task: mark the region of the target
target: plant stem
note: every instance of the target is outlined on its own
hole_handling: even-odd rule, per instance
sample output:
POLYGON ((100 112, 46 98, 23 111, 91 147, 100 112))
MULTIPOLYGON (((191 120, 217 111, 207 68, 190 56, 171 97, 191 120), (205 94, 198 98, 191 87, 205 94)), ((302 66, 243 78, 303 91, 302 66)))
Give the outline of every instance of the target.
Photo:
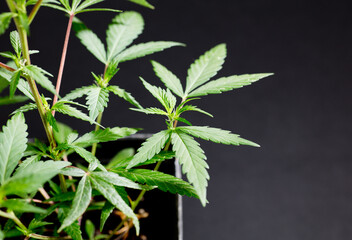
POLYGON ((60 182, 60 187, 63 193, 64 191, 64 193, 67 192, 66 180, 65 179, 64 175, 60 174, 57 176, 59 176, 60 182))
POLYGON ((32 233, 28 235, 30 236, 28 237, 36 239, 51 240, 58 240, 69 239, 73 239, 70 236, 60 237, 46 236, 33 233, 32 233))
POLYGON ((30 25, 36 15, 40 7, 43 0, 38 0, 36 4, 34 6, 28 18, 28 21, 30 25))
MULTIPOLYGON (((66 34, 64 42, 60 64, 57 80, 56 87, 56 95, 54 96, 53 103, 52 105, 54 106, 58 99, 59 94, 60 90, 63 73, 65 63, 67 52, 68 45, 72 26, 72 22, 74 17, 74 14, 71 14, 69 18, 68 24, 67 27, 66 34)), ((55 111, 52 111, 52 115, 54 116, 55 115, 55 111)))
POLYGON ((27 231, 29 230, 25 227, 25 226, 17 217, 14 213, 13 211, 7 212, 7 213, 0 210, 0 216, 13 220, 22 230, 27 231))
POLYGON ((39 188, 39 192, 41 193, 45 200, 46 198, 46 200, 50 199, 50 197, 47 192, 46 192, 44 188, 39 188))
POLYGON ((0 63, 0 67, 12 72, 16 71, 16 70, 5 64, 1 62, 0 63))
MULTIPOLYGON (((103 113, 103 112, 100 112, 97 118, 97 121, 95 122, 99 123, 97 124, 96 123, 95 130, 96 131, 100 129, 100 127, 98 124, 100 124, 101 124, 103 113)), ((91 152, 95 157, 97 147, 97 143, 93 143, 91 151, 91 152)))
MULTIPOLYGON (((51 146, 54 147, 56 146, 56 143, 54 139, 52 129, 50 125, 47 121, 45 117, 46 111, 44 107, 38 90, 35 81, 30 77, 26 77, 27 80, 36 103, 40 117, 42 121, 45 131, 51 146)), ((18 17, 14 17, 14 21, 20 38, 22 51, 23 56, 26 61, 25 65, 30 65, 31 63, 29 53, 29 51, 27 33, 20 22, 19 23, 18 17)), ((9 8, 11 12, 16 14, 16 8, 11 0, 6 0, 9 8)))

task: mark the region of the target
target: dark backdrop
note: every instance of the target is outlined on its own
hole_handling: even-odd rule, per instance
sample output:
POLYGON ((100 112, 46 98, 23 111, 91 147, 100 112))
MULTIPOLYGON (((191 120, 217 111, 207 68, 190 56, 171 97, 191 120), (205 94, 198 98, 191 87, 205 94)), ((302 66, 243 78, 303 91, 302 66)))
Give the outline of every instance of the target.
MULTIPOLYGON (((333 239, 348 240, 352 238, 352 168, 350 140, 351 132, 351 62, 352 24, 349 1, 281 1, 277 0, 217 1, 204 0, 150 1, 156 5, 156 10, 147 10, 122 1, 108 0, 109 7, 139 10, 145 18, 146 28, 138 42, 153 40, 171 40, 186 43, 186 48, 176 48, 136 61, 123 64, 114 82, 129 91, 145 106, 152 106, 156 103, 142 86, 138 79, 139 74, 153 84, 160 84, 153 74, 149 60, 154 59, 165 65, 185 81, 187 67, 202 53, 219 43, 227 43, 228 58, 218 76, 247 73, 274 72, 275 76, 265 79, 248 87, 220 95, 204 97, 198 105, 216 116, 212 119, 196 113, 187 115, 193 124, 208 125, 230 130, 261 144, 261 148, 224 146, 200 141, 208 157, 211 178, 208 190, 209 205, 204 209, 197 200, 184 198, 185 240, 201 239, 280 240, 329 240, 333 239)), ((33 58, 33 62, 56 75, 67 19, 51 9, 40 13, 34 23, 30 43, 31 49, 38 49, 42 52, 33 58)), ((103 72, 103 66, 82 47, 74 35, 70 43, 62 93, 66 93, 73 88, 91 83, 90 71, 103 72)), ((108 126, 143 127, 145 132, 156 132, 165 126, 162 118, 127 111, 129 105, 115 99, 109 102, 110 110, 104 114, 103 125, 108 126)), ((103 39, 106 27, 114 14, 105 13, 85 14, 80 18, 103 39)), ((70 119, 61 119, 69 122, 82 132, 90 130, 92 126, 70 119)), ((28 122, 40 121, 36 113, 26 114, 28 122)), ((1 123, 6 122, 8 111, 2 110, 1 123)), ((40 131, 45 135, 39 123, 31 132, 40 131)), ((2 36, 1 51, 7 43, 2 36)))

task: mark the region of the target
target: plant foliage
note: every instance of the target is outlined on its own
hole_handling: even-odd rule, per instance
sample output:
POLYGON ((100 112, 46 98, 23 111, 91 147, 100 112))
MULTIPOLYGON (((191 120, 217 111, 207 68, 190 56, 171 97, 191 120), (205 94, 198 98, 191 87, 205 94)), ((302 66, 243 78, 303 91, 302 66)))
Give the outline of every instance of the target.
MULTIPOLYGON (((121 66, 126 62, 151 55, 184 44, 172 41, 162 41, 136 42, 137 37, 143 33, 145 23, 141 14, 134 11, 123 11, 99 7, 104 0, 5 0, 9 10, 0 13, 0 34, 6 33, 9 28, 16 27, 7 34, 11 50, 0 48, 0 105, 28 102, 13 110, 11 116, 0 132, 0 217, 7 223, 0 228, 0 240, 12 237, 27 239, 125 239, 133 226, 138 236, 140 228, 138 208, 146 192, 157 189, 165 192, 199 198, 202 205, 206 205, 209 176, 205 153, 195 138, 230 145, 245 145, 259 147, 259 145, 221 128, 193 125, 183 114, 187 112, 195 112, 212 117, 212 114, 194 105, 193 101, 210 94, 217 94, 246 86, 272 74, 268 73, 235 75, 213 79, 223 66, 226 55, 226 44, 220 44, 207 51, 190 65, 184 82, 165 66, 155 61, 151 61, 152 68, 165 87, 155 86, 141 77, 139 83, 158 101, 158 106, 143 107, 136 99, 143 100, 142 96, 134 97, 130 90, 125 90, 115 83, 121 66), (52 82, 54 76, 32 62, 30 56, 40 51, 30 50, 28 36, 36 33, 30 31, 33 20, 42 7, 48 7, 65 13, 69 17, 65 40, 56 86, 52 82), (147 138, 138 149, 126 148, 119 152, 106 164, 98 154, 107 150, 99 148, 99 144, 110 142, 118 145, 120 140, 136 133, 141 129, 126 127, 104 127, 102 123, 103 114, 111 100, 110 95, 133 105, 131 110, 151 115, 159 115, 165 119, 166 127, 147 138), (101 73, 91 72, 91 84, 74 89, 61 98, 59 93, 71 28, 73 28, 78 39, 104 69, 101 73), (104 40, 75 16, 80 13, 106 11, 116 14, 106 29, 106 36, 104 40), (48 140, 29 140, 26 121, 27 112, 37 110, 48 140), (94 130, 80 134, 64 123, 58 122, 61 113, 94 125, 94 130), (177 158, 187 181, 159 171, 162 163, 177 158), (88 218, 87 211, 99 212, 100 223, 88 218), (110 230, 106 227, 116 222, 116 226, 110 230), (136 199, 130 191, 138 192, 136 199), (104 224, 114 218, 110 224, 104 224)), ((133 3, 152 9, 152 5, 147 0, 127 0, 133 3)), ((69 81, 70 76, 65 76, 63 81, 69 81)), ((82 72, 87 69, 75 69, 82 72)), ((139 79, 134 74, 131 78, 139 79)), ((57 44, 54 40, 49 44, 57 44)))

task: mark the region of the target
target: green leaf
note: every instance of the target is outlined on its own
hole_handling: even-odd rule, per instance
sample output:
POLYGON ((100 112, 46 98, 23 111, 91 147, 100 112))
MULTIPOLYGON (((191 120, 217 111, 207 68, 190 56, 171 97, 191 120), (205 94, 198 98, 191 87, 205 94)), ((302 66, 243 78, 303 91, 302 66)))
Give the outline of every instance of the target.
POLYGON ((105 1, 103 0, 85 0, 77 7, 76 12, 79 11, 80 11, 95 4, 105 1))
POLYGON ((65 228, 70 225, 82 215, 85 211, 90 203, 92 194, 92 189, 91 184, 89 180, 86 175, 84 176, 83 176, 78 185, 76 193, 72 203, 72 206, 69 211, 58 231, 60 232, 61 231, 65 228))
MULTIPOLYGON (((68 115, 75 118, 83 120, 91 123, 92 124, 97 124, 97 123, 88 116, 79 110, 71 106, 61 103, 56 103, 52 108, 52 110, 54 110, 63 114, 68 115)), ((98 124, 98 125, 102 126, 100 124, 98 124)))
POLYGON ((37 105, 34 103, 30 103, 25 105, 24 105, 14 111, 12 114, 22 113, 36 109, 37 109, 37 105))
POLYGON ((88 12, 92 12, 103 11, 113 12, 118 13, 123 11, 114 9, 107 8, 89 8, 91 9, 86 9, 79 11, 76 12, 76 14, 88 12))
POLYGON ((186 195, 192 197, 198 197, 193 187, 188 183, 182 180, 171 175, 156 171, 145 169, 132 169, 128 171, 121 170, 117 170, 113 171, 120 175, 142 184, 146 184, 150 186, 157 186, 161 190, 165 192, 170 192, 174 194, 186 195))
POLYGON ((13 97, 15 92, 21 76, 21 72, 23 72, 19 69, 12 73, 12 75, 10 84, 10 88, 9 95, 11 99, 13 97))
POLYGON ((68 167, 63 169, 60 171, 60 175, 61 174, 68 176, 79 177, 83 177, 85 175, 85 171, 82 170, 82 169, 75 167, 68 167))
POLYGON ((7 58, 8 58, 15 61, 17 58, 13 53, 6 51, 8 52, 0 52, 0 56, 7 58))
POLYGON ((252 74, 236 75, 228 77, 224 77, 217 80, 210 81, 210 82, 198 88, 191 92, 188 96, 191 97, 202 96, 210 94, 217 94, 246 86, 261 79, 272 75, 272 73, 262 73, 260 74, 252 74))
POLYGON ((1 73, 4 71, 5 71, 5 69, 1 69, 0 72, 0 93, 6 88, 10 85, 9 84, 8 80, 3 77, 1 73))
POLYGON ((21 43, 19 35, 17 31, 12 31, 10 34, 10 41, 13 48, 18 58, 21 56, 21 51, 22 53, 21 47, 21 43))
POLYGON ((51 75, 44 70, 34 65, 30 65, 23 68, 23 72, 28 75, 32 78, 39 84, 44 88, 56 95, 56 91, 55 88, 52 83, 45 75, 51 75))
POLYGON ((108 219, 108 218, 112 212, 115 207, 108 201, 106 201, 104 205, 101 213, 100 222, 100 232, 102 232, 107 219, 108 219))
POLYGON ((139 222, 137 217, 134 213, 133 211, 126 203, 111 184, 99 178, 93 177, 95 176, 90 175, 90 179, 94 188, 100 192, 109 202, 122 212, 128 217, 132 219, 135 227, 136 229, 137 235, 139 235, 139 222))
POLYGON ((128 102, 137 107, 138 108, 142 108, 142 107, 135 99, 132 95, 119 87, 115 85, 110 85, 112 86, 108 86, 107 89, 108 90, 118 96, 124 99, 128 102))
POLYGON ((170 132, 169 130, 165 130, 155 134, 146 140, 142 145, 137 151, 137 153, 131 161, 127 167, 127 168, 131 168, 137 165, 150 159, 155 155, 159 153, 165 145, 170 136, 170 132))
POLYGON ((118 54, 134 41, 138 36, 143 30, 144 26, 144 22, 142 17, 139 13, 130 11, 126 11, 117 15, 112 21, 112 24, 109 25, 107 32, 107 62, 109 62, 118 54))
POLYGON ((85 225, 85 229, 87 234, 89 238, 89 240, 96 240, 94 239, 95 231, 95 227, 93 223, 88 219, 87 218, 85 225))
POLYGON ((58 202, 71 201, 73 200, 75 196, 75 192, 64 192, 66 193, 61 193, 57 194, 53 197, 47 200, 44 201, 46 202, 50 202, 50 201, 54 202, 58 202))
MULTIPOLYGON (((150 159, 135 166, 149 165, 158 162, 163 161, 169 159, 171 159, 175 157, 174 153, 171 151, 161 151, 160 153, 155 155, 150 159)), ((126 168, 132 159, 133 158, 132 156, 130 157, 124 158, 119 160, 119 161, 114 162, 109 168, 114 170, 120 168, 126 168)))
POLYGON ((154 6, 149 3, 145 0, 127 0, 129 1, 145 7, 152 9, 154 9, 154 6))
POLYGON ((107 63, 106 58, 106 53, 104 45, 101 41, 92 31, 88 29, 83 29, 85 30, 78 31, 76 34, 77 36, 80 40, 83 45, 100 61, 105 64, 107 63))
POLYGON ((19 95, 15 95, 11 98, 7 96, 5 97, 0 97, 0 106, 5 105, 20 103, 28 100, 29 99, 25 96, 19 95))
POLYGON ((167 68, 155 61, 152 61, 153 68, 155 73, 165 85, 168 88, 172 91, 177 95, 182 98, 184 93, 183 94, 183 89, 180 81, 179 78, 170 71, 167 68))
POLYGON ((179 161, 182 166, 182 172, 187 175, 188 180, 194 187, 198 195, 203 206, 205 206, 207 201, 206 198, 206 190, 208 183, 209 175, 207 171, 208 165, 205 161, 206 157, 203 150, 199 147, 199 143, 198 143, 190 136, 180 131, 174 131, 171 136, 173 147, 174 152, 175 150, 176 157, 179 161))
POLYGON ((56 132, 58 132, 59 131, 55 118, 52 114, 51 111, 47 111, 45 115, 47 120, 49 124, 54 130, 56 132))
POLYGON ((28 82, 27 82, 22 79, 20 79, 19 84, 18 82, 17 88, 26 96, 30 99, 34 101, 34 97, 32 95, 28 82))
POLYGON ((40 5, 55 9, 61 11, 66 12, 64 13, 70 14, 70 10, 68 10, 60 6, 54 4, 46 3, 48 4, 44 3, 40 5))
POLYGON ((80 3, 81 3, 82 0, 72 0, 72 4, 71 7, 73 12, 75 12, 75 11, 80 3))
POLYGON ((121 186, 130 188, 135 189, 140 189, 138 190, 144 189, 142 186, 124 177, 122 177, 117 174, 113 172, 94 172, 90 174, 94 177, 94 178, 103 180, 109 183, 117 186, 121 186))
POLYGON ((1 229, 0 231, 0 240, 4 240, 5 238, 5 234, 1 229))
MULTIPOLYGON (((67 226, 64 230, 67 234, 71 236, 73 240, 83 240, 82 235, 80 228, 79 224, 78 226, 78 221, 76 221, 71 224, 72 225, 67 226)), ((66 217, 69 211, 69 209, 65 208, 59 208, 58 210, 58 214, 60 222, 64 222, 63 221, 66 217)))
POLYGON ((0 191, 1 191, 8 195, 13 194, 19 195, 27 193, 31 193, 35 191, 39 188, 46 182, 59 173, 61 169, 69 165, 69 162, 58 161, 54 161, 48 160, 49 161, 41 162, 43 161, 33 163, 26 167, 15 173, 13 177, 9 179, 1 186, 0 191))
MULTIPOLYGON (((107 85, 110 81, 116 74, 119 70, 117 67, 119 63, 116 59, 113 59, 108 65, 105 72, 104 76, 104 80, 103 84, 105 84, 107 85)), ((99 83, 99 81, 96 75, 92 73, 93 75, 99 83)))
POLYGON ((90 132, 85 134, 81 137, 74 141, 74 145, 81 146, 88 146, 94 143, 105 142, 114 141, 121 138, 128 136, 137 132, 137 129, 131 128, 123 128, 115 127, 111 129, 109 128, 103 129, 105 130, 99 129, 100 130, 90 132))
POLYGON ((58 122, 56 122, 58 129, 59 130, 52 133, 54 133, 54 137, 56 141, 56 142, 60 143, 64 143, 68 135, 73 132, 72 128, 71 128, 65 124, 58 122))
POLYGON ((203 110, 198 108, 198 107, 191 105, 184 105, 180 110, 179 108, 178 114, 180 114, 187 111, 196 111, 202 113, 211 117, 213 117, 213 115, 203 110))
POLYGON ((85 95, 89 92, 90 88, 91 89, 96 87, 93 85, 89 85, 91 86, 86 86, 79 88, 76 89, 72 91, 64 97, 63 96, 62 100, 73 100, 77 98, 79 98, 85 95))
POLYGON ((192 126, 192 124, 187 120, 181 117, 177 117, 177 118, 174 119, 176 120, 182 122, 190 126, 192 126))
POLYGON ((0 132, 0 183, 3 184, 10 176, 17 165, 27 147, 27 125, 25 124, 25 120, 23 114, 16 114, 8 121, 6 126, 3 126, 2 132, 0 132))
POLYGON ((126 49, 116 56, 116 58, 119 62, 123 62, 143 57, 147 55, 153 54, 153 53, 162 51, 168 48, 176 46, 184 46, 184 44, 176 42, 160 41, 156 41, 158 42, 152 42, 142 43, 135 45, 132 46, 126 49))
POLYGON ((43 209, 32 205, 26 202, 25 200, 21 199, 10 199, 6 200, 1 203, 1 207, 2 207, 6 208, 15 212, 26 212, 39 213, 43 213, 47 212, 43 209))
POLYGON ((142 109, 136 108, 130 108, 131 110, 141 112, 147 114, 151 114, 162 115, 169 116, 167 115, 169 114, 161 109, 152 107, 150 108, 146 108, 142 109))
POLYGON ((93 171, 98 167, 100 168, 98 169, 104 170, 106 171, 104 167, 101 165, 99 160, 90 152, 83 148, 78 146, 70 145, 71 148, 84 159, 89 163, 89 171, 93 171))
POLYGON ((90 89, 87 95, 87 102, 89 113, 89 117, 94 120, 96 119, 100 112, 101 114, 107 106, 107 102, 109 101, 109 93, 106 89, 98 87, 96 87, 90 89))
POLYGON ((33 155, 29 157, 28 157, 20 163, 17 169, 16 168, 16 172, 20 171, 24 171, 22 170, 24 169, 28 166, 34 163, 39 161, 41 158, 41 156, 39 155, 33 155))
POLYGON ((47 222, 36 220, 38 219, 32 219, 32 220, 29 225, 28 228, 30 230, 34 230, 34 229, 42 227, 47 225, 54 224, 52 223, 47 222))
MULTIPOLYGON (((33 97, 28 83, 22 79, 20 79, 17 87, 21 92, 29 98, 34 101, 34 99, 33 97)), ((11 74, 7 71, 1 68, 0 69, 0 78, 7 80, 5 81, 11 82, 11 74)), ((12 66, 15 67, 17 66, 14 66, 13 65, 15 65, 14 62, 9 62, 8 65, 12 65, 12 66)))
POLYGON ((78 138, 78 133, 74 132, 73 132, 69 134, 66 139, 66 143, 71 144, 78 138))
POLYGON ((177 127, 177 129, 183 132, 191 135, 198 138, 203 138, 201 139, 207 140, 218 143, 230 145, 247 145, 256 147, 260 147, 258 144, 242 138, 238 135, 237 134, 233 134, 229 131, 216 128, 213 128, 205 126, 202 127, 198 126, 186 126, 184 127, 177 127))
MULTIPOLYGON (((115 166, 115 165, 119 165, 119 163, 129 158, 133 157, 134 153, 135 155, 135 150, 132 148, 125 148, 117 153, 109 162, 106 166, 107 169, 109 169, 115 166)), ((124 166, 127 166, 129 161, 128 161, 126 165, 124 166)))
POLYGON ((199 86, 206 82, 211 78, 216 75, 216 74, 222 67, 222 65, 226 56, 226 44, 220 44, 213 48, 208 51, 193 63, 188 70, 188 74, 186 84, 186 88, 184 98, 194 89, 199 86))
POLYGON ((9 12, 5 12, 1 14, 0 15, 0 35, 4 33, 8 28, 10 24, 11 20, 14 15, 13 13, 9 12))
POLYGON ((143 83, 143 84, 148 91, 161 103, 168 112, 171 112, 173 109, 176 103, 176 99, 169 90, 168 88, 165 92, 165 90, 158 87, 152 85, 147 82, 142 78, 140 76, 140 78, 143 83))

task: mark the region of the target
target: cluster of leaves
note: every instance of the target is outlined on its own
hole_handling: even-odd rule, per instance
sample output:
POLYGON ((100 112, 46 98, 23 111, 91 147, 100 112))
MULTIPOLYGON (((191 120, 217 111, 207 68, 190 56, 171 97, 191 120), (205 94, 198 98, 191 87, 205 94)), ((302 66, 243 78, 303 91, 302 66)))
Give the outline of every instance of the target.
MULTIPOLYGON (((211 114, 190 103, 205 95, 216 94, 246 86, 272 74, 246 74, 212 79, 222 67, 226 56, 226 45, 221 44, 209 50, 192 63, 188 70, 185 89, 178 77, 160 63, 152 61, 153 70, 167 88, 155 87, 140 77, 142 84, 163 107, 144 107, 128 92, 116 85, 109 84, 117 73, 121 63, 149 55, 176 46, 183 46, 183 43, 160 41, 132 44, 144 29, 144 20, 138 12, 128 11, 119 14, 113 18, 106 31, 106 46, 96 34, 75 17, 73 26, 77 37, 87 49, 100 62, 104 64, 105 70, 101 75, 92 73, 94 81, 92 85, 79 87, 52 104, 50 98, 40 95, 40 105, 28 80, 33 80, 54 95, 58 95, 50 79, 52 75, 41 68, 30 63, 27 55, 39 52, 26 50, 23 43, 25 35, 20 31, 11 31, 10 36, 13 52, 0 52, 1 56, 11 61, 0 68, 0 92, 8 87, 8 95, 0 100, 5 103, 31 101, 14 111, 11 118, 0 132, 0 216, 8 220, 4 227, 0 229, 0 240, 5 237, 18 236, 39 239, 59 239, 65 233, 75 240, 82 240, 81 219, 85 212, 92 210, 101 210, 99 231, 95 229, 94 222, 86 221, 86 232, 90 239, 110 239, 112 235, 104 234, 104 225, 115 208, 123 214, 122 222, 128 221, 135 226, 137 235, 140 230, 139 221, 135 211, 145 192, 158 188, 162 191, 199 198, 204 207, 207 203, 206 192, 209 176, 207 169, 206 157, 198 142, 193 138, 199 138, 222 144, 260 146, 255 143, 223 129, 204 126, 195 126, 181 114, 192 110, 212 117, 211 114), (110 93, 118 96, 133 105, 132 110, 148 114, 160 115, 166 118, 166 129, 154 134, 144 142, 135 154, 134 149, 126 149, 118 153, 107 165, 103 165, 95 154, 96 144, 117 140, 134 134, 140 129, 115 127, 106 129, 100 125, 102 114, 108 105, 110 93), (29 142, 24 113, 36 109, 43 111, 43 122, 49 126, 54 140, 48 144, 39 141, 29 142), (68 115, 88 122, 96 126, 94 131, 80 135, 67 126, 56 121, 55 112, 68 115), (162 162, 175 158, 177 158, 188 181, 159 171, 159 167, 162 162), (33 219, 26 227, 19 218, 26 214, 35 214, 33 219), (137 199, 133 200, 128 196, 127 189, 134 189, 142 191, 137 199), (67 161, 74 154, 86 162, 67 161), (75 100, 86 96, 85 105, 75 100), (49 230, 55 235, 51 238, 45 235, 49 230), (25 96, 15 94, 17 89, 25 96), (58 219, 60 223, 52 222, 53 218, 58 219), (46 200, 38 200, 42 194, 46 200), (102 205, 97 199, 104 199, 102 205), (177 126, 180 121, 185 126, 177 126)), ((0 34, 4 32, 9 25, 11 18, 15 18, 20 29, 29 32, 29 28, 34 14, 27 15, 26 7, 33 5, 35 10, 38 3, 65 12, 71 16, 90 11, 117 11, 110 9, 91 7, 104 0, 28 0, 7 0, 11 3, 15 3, 15 11, 0 14, 0 34)), ((153 8, 146 0, 128 0, 146 7, 153 8)))

